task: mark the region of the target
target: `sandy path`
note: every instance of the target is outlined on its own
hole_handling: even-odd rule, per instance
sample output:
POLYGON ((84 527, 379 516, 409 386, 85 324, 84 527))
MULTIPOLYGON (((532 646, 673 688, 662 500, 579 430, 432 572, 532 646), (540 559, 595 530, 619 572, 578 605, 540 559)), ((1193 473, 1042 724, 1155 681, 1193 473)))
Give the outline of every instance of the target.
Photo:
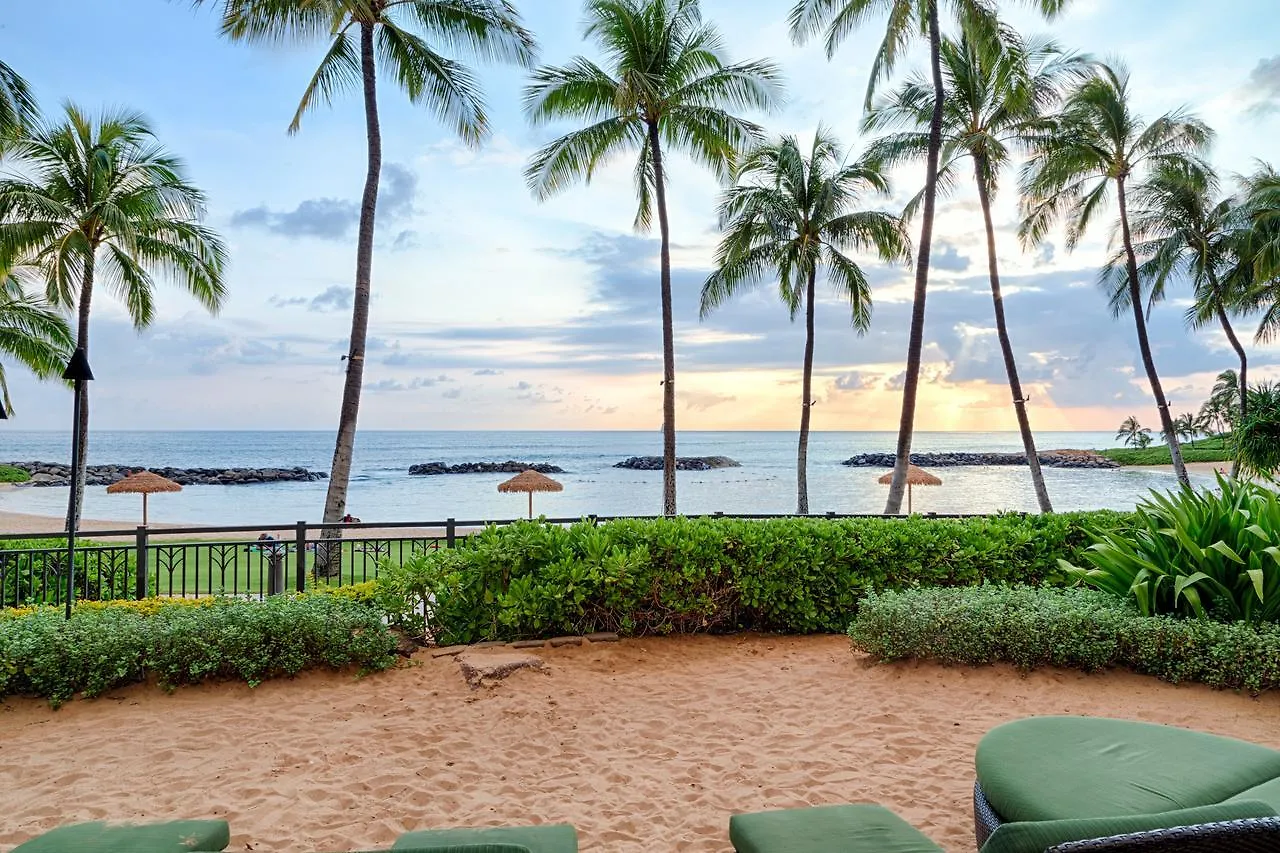
POLYGON ((951 851, 971 851, 971 760, 979 736, 998 722, 1036 713, 1096 714, 1182 724, 1280 747, 1280 695, 1254 699, 1192 686, 1176 687, 1124 672, 1097 676, 1047 670, 1023 678, 1009 668, 946 669, 930 665, 869 666, 841 637, 785 638, 742 636, 643 640, 539 652, 550 665, 546 674, 522 670, 495 688, 467 689, 454 662, 420 654, 412 666, 357 681, 346 675, 316 674, 259 686, 219 685, 182 689, 170 697, 153 688, 133 687, 101 700, 73 702, 56 713, 33 699, 0 705, 0 849, 64 822, 93 819, 228 818, 233 829, 231 851, 355 850, 386 846, 405 830, 435 826, 567 821, 579 827, 584 852, 728 851, 727 820, 734 811, 875 800, 896 810, 951 851))

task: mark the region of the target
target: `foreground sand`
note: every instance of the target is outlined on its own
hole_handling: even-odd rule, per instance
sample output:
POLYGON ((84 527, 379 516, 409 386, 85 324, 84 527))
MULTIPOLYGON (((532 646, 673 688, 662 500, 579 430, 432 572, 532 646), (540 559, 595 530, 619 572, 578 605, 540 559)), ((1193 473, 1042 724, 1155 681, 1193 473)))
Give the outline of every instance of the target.
POLYGON ((931 665, 871 666, 840 637, 786 638, 742 636, 639 640, 538 652, 548 663, 547 672, 520 671, 493 688, 466 688, 454 662, 420 653, 411 666, 359 680, 343 674, 316 674, 250 688, 231 684, 182 689, 172 696, 141 685, 55 712, 33 699, 0 705, 0 849, 62 823, 90 819, 150 820, 181 817, 219 817, 231 821, 233 851, 357 850, 387 845, 405 830, 436 826, 568 821, 580 828, 583 851, 728 851, 727 821, 732 812, 854 801, 878 801, 894 809, 951 851, 972 851, 970 799, 973 748, 984 731, 1003 721, 1032 714, 1094 714, 1186 725, 1280 747, 1280 695, 1255 699, 1191 686, 1176 687, 1125 672, 1092 676, 1050 670, 1023 677, 1008 668, 946 669, 931 665))

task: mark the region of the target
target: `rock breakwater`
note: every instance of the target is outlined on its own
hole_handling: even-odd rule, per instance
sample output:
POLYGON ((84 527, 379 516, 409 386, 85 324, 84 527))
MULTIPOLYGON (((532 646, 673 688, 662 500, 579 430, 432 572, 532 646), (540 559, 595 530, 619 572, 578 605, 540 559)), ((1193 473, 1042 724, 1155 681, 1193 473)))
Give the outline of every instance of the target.
MULTIPOLYGON (((910 457, 912 464, 927 468, 936 468, 978 466, 1012 466, 1027 465, 1026 453, 983 453, 955 452, 951 453, 913 453, 910 457)), ((1047 451, 1037 455, 1043 467, 1085 469, 1112 469, 1120 467, 1119 463, 1098 454, 1087 451, 1047 451)), ((891 453, 871 453, 857 455, 842 462, 845 466, 892 468, 897 457, 891 453)))
POLYGON ((500 463, 488 462, 474 462, 455 464, 440 462, 431 462, 412 465, 409 470, 409 475, 428 476, 454 474, 503 473, 517 474, 531 469, 543 474, 554 474, 565 473, 564 469, 549 463, 533 463, 508 460, 500 463))
MULTIPOLYGON (((183 485, 242 485, 279 482, 310 482, 326 479, 328 474, 299 467, 289 468, 193 468, 151 467, 120 465, 87 466, 86 473, 86 485, 95 486, 110 485, 137 471, 147 470, 183 485)), ((34 462, 11 462, 11 466, 25 471, 32 476, 27 485, 45 487, 66 486, 70 484, 70 466, 58 463, 34 462)))
MULTIPOLYGON (((709 456, 707 457, 678 457, 676 463, 677 470, 696 471, 702 471, 742 466, 739 462, 724 456, 709 456)), ((612 467, 635 470, 656 471, 663 471, 663 458, 658 456, 645 456, 643 457, 631 457, 616 464, 612 467)))

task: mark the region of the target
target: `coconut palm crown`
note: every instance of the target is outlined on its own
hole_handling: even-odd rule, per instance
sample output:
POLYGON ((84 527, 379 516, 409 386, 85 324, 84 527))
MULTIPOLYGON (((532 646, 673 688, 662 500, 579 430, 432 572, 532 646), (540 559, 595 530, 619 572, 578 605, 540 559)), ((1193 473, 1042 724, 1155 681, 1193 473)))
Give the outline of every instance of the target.
POLYGON ((885 212, 860 210, 867 198, 889 193, 888 177, 874 164, 863 160, 848 163, 838 141, 826 130, 819 128, 807 155, 794 137, 786 136, 779 141, 759 146, 744 156, 737 185, 725 192, 719 211, 720 227, 726 232, 717 252, 717 266, 702 288, 701 313, 703 317, 738 294, 777 280, 778 294, 793 321, 803 308, 806 315, 806 340, 803 365, 802 404, 797 473, 797 513, 808 514, 807 449, 812 397, 816 282, 821 271, 840 301, 849 303, 853 328, 860 334, 869 329, 872 304, 871 288, 863 270, 848 252, 870 253, 885 261, 908 261, 911 244, 899 218, 885 212))
MULTIPOLYGON (((159 280, 167 280, 188 293, 214 314, 224 301, 225 248, 220 238, 203 224, 205 195, 186 179, 184 164, 161 146, 144 117, 129 111, 110 111, 94 117, 69 103, 60 122, 45 122, 17 139, 9 151, 10 173, 0 179, 0 268, 15 281, 43 291, 49 303, 77 313, 76 346, 90 354, 90 319, 95 289, 100 286, 123 304, 136 329, 146 328, 155 318, 155 290, 159 280)), ((81 465, 86 458, 88 430, 87 384, 81 408, 81 465)), ((82 504, 74 495, 69 505, 69 515, 82 504)))
MULTIPOLYGON (((0 290, 0 354, 24 367, 41 379, 53 379, 60 375, 66 365, 72 350, 72 337, 64 317, 41 300, 21 295, 6 288, 0 290)), ((6 414, 12 416, 15 412, 8 386, 5 361, 0 360, 0 404, 6 414)))
POLYGON ((585 35, 602 53, 602 63, 579 55, 564 66, 539 67, 524 95, 525 113, 535 127, 566 119, 586 125, 559 138, 535 153, 524 175, 533 195, 542 201, 581 181, 587 183, 606 165, 625 153, 635 155, 634 179, 638 205, 634 223, 637 230, 648 230, 656 213, 660 232, 660 294, 663 336, 663 512, 676 513, 675 448, 675 366, 671 292, 670 229, 666 200, 667 172, 664 157, 678 150, 710 169, 721 179, 731 178, 740 151, 763 137, 759 126, 735 114, 736 110, 771 110, 780 99, 780 73, 772 61, 727 62, 723 40, 714 26, 703 20, 698 0, 587 0, 585 35))

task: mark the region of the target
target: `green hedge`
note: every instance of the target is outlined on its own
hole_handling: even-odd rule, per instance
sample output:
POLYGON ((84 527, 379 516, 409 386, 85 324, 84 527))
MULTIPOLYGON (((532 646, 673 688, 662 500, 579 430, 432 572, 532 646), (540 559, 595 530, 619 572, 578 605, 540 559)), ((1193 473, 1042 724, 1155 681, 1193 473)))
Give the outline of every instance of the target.
POLYGON ((1087 542, 1085 527, 1119 526, 1126 517, 1116 513, 1011 515, 966 519, 780 519, 776 520, 698 519, 620 520, 594 526, 585 522, 566 528, 533 522, 489 529, 468 539, 456 550, 436 552, 382 567, 383 604, 399 627, 449 643, 606 631, 636 634, 753 629, 794 633, 843 632, 865 592, 916 585, 965 586, 988 580, 1038 583, 1059 578, 1058 558, 1075 559, 1087 542))
POLYGON ((390 665, 395 642, 375 608, 329 596, 277 597, 262 602, 216 598, 208 606, 160 605, 149 612, 140 608, 110 607, 77 610, 69 621, 58 608, 41 608, 30 614, 0 618, 0 695, 39 695, 56 707, 79 693, 89 698, 119 686, 155 677, 165 689, 210 679, 239 679, 255 685, 267 678, 295 674, 306 668, 325 666, 381 670, 390 665))
POLYGON ((986 586, 963 589, 918 589, 867 595, 848 632, 855 646, 879 660, 931 659, 948 664, 981 665, 1006 661, 1026 670, 1045 665, 1075 668, 1090 672, 1120 666, 1172 682, 1193 681, 1221 688, 1246 690, 1253 694, 1280 687, 1280 625, 1214 622, 1206 620, 1141 616, 1131 604, 1096 590, 986 586))
MULTIPOLYGON (((1193 441, 1179 443, 1184 462, 1230 462, 1233 458, 1233 452, 1229 443, 1229 436, 1212 436, 1193 441)), ((1146 448, 1110 448, 1098 451, 1102 455, 1124 466, 1155 465, 1172 465, 1171 454, 1167 444, 1158 443, 1146 448)))

